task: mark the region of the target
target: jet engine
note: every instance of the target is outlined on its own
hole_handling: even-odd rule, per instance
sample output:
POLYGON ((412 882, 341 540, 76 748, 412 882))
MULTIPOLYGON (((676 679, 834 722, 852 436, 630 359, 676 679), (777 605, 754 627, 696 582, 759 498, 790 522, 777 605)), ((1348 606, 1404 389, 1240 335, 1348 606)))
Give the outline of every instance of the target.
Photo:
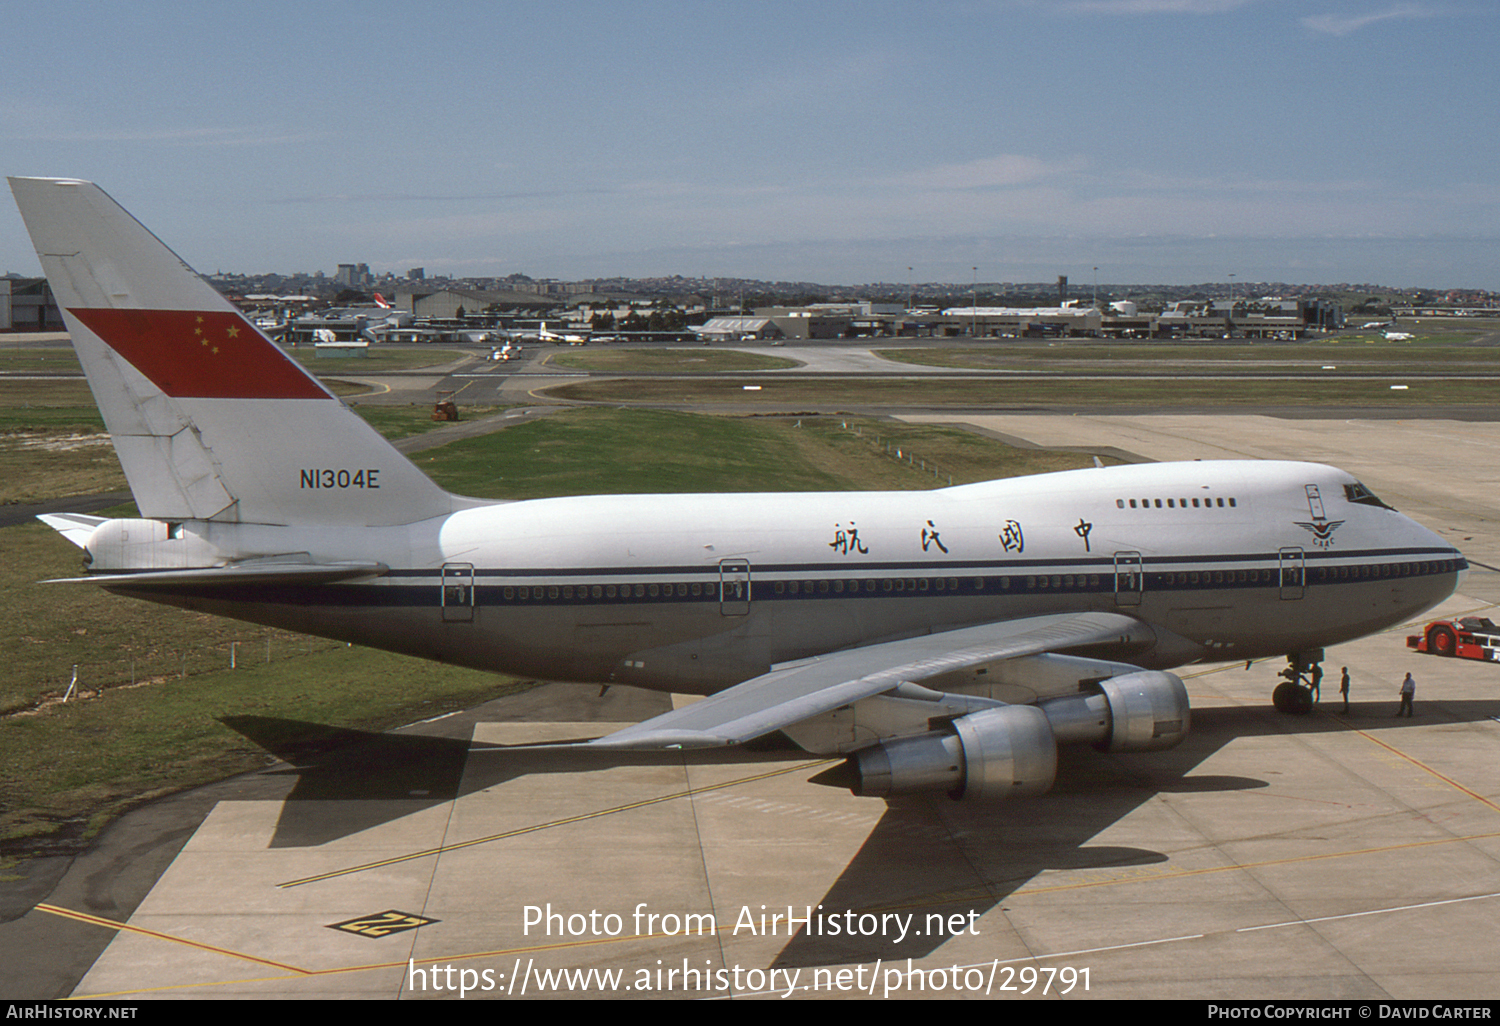
POLYGON ((1175 674, 1157 671, 1141 671, 1110 678, 1093 685, 1097 691, 1043 701, 1039 706, 1047 716, 1059 743, 1084 741, 1111 752, 1153 751, 1170 748, 1181 742, 1190 729, 1191 711, 1185 687, 1175 674))
POLYGON ((983 710, 952 720, 951 729, 895 739, 854 752, 845 765, 859 776, 850 789, 857 795, 882 796, 916 791, 943 790, 956 800, 1044 794, 1055 780, 1057 756, 1056 743, 1046 715, 1036 706, 1013 705, 983 710))
POLYGON ((943 791, 957 801, 1040 795, 1051 788, 1056 774, 1058 742, 1090 742, 1108 751, 1146 751, 1170 748, 1184 738, 1190 726, 1190 709, 1185 688, 1174 674, 1143 670, 1096 682, 1087 693, 1046 700, 1038 705, 1009 705, 985 709, 953 719, 944 729, 888 740, 854 752, 843 765, 818 777, 821 782, 848 786, 858 796, 884 796, 923 791, 943 791))

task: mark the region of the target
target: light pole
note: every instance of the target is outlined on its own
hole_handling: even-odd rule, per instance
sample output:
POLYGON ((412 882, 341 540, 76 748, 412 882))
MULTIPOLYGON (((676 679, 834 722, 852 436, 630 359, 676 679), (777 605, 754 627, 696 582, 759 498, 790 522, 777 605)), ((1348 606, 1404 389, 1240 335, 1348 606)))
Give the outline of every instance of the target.
POLYGON ((973 272, 973 287, 971 293, 972 312, 971 315, 971 338, 977 338, 977 266, 972 268, 973 272))

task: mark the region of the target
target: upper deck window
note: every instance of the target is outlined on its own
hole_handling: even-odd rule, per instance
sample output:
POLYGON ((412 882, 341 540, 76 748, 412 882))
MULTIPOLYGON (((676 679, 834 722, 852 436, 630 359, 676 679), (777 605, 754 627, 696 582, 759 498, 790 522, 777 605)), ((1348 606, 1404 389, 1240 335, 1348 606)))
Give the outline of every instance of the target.
MULTIPOLYGON (((1204 508, 1226 508, 1226 498, 1219 497, 1191 498, 1191 508, 1188 498, 1151 499, 1116 499, 1117 508, 1128 508, 1133 509, 1142 508, 1147 509, 1164 507, 1173 509, 1204 508)), ((1237 507, 1237 499, 1230 496, 1227 500, 1227 506, 1231 508, 1237 507)))

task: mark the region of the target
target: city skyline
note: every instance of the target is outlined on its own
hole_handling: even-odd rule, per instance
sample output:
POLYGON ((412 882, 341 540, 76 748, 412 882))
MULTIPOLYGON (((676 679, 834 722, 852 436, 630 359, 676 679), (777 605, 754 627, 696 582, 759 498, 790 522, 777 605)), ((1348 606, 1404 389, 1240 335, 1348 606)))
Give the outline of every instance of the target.
MULTIPOLYGON (((596 0, 547 5, 471 4, 329 6, 144 4, 117 8, 65 2, 7 7, 10 37, 26 41, 1 70, 0 132, 10 173, 95 179, 202 273, 332 268, 354 259, 397 274, 414 265, 451 277, 724 277, 836 283, 1093 280, 1182 284, 1207 281, 1381 282, 1393 288, 1499 289, 1500 192, 1490 99, 1499 11, 1473 0, 1054 0, 786 3, 647 2, 624 9, 596 0)), ((0 270, 34 275, 37 265, 13 207, 0 214, 0 270)))

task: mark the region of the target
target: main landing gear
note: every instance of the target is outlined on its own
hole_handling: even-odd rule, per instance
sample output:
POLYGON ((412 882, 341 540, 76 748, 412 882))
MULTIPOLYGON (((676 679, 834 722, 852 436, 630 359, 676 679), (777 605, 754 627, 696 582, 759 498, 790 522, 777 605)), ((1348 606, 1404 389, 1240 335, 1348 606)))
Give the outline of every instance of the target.
POLYGON ((1281 671, 1282 683, 1276 686, 1272 695, 1273 706, 1280 712, 1295 715, 1305 715, 1313 710, 1322 676, 1321 662, 1325 654, 1320 648, 1311 652, 1288 654, 1288 667, 1281 671))

